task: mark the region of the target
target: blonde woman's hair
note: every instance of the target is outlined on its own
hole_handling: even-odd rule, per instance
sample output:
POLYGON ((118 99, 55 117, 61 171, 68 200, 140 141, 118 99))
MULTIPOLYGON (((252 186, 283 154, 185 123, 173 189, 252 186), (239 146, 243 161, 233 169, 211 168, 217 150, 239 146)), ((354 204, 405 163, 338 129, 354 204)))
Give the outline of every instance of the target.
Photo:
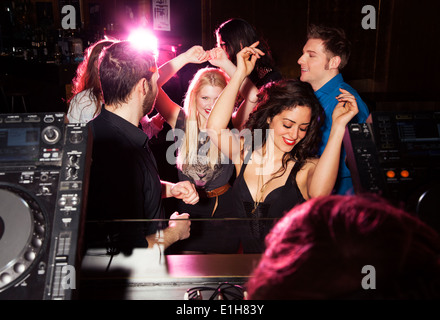
MULTIPOLYGON (((195 165, 198 161, 198 139, 200 131, 199 127, 199 123, 196 105, 196 97, 203 87, 209 85, 215 87, 225 88, 229 80, 228 75, 220 69, 209 67, 201 69, 196 73, 191 81, 184 100, 185 124, 185 135, 177 157, 177 165, 180 170, 183 165, 195 165)), ((209 151, 207 153, 209 166, 212 168, 219 162, 219 149, 211 142, 209 151)))

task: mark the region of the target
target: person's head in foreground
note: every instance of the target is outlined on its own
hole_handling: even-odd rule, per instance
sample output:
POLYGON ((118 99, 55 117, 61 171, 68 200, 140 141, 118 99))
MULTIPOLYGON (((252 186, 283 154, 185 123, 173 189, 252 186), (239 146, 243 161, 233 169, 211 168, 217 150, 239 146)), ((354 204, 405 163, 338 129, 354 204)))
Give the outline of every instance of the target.
POLYGON ((266 250, 247 287, 249 299, 418 299, 438 299, 440 295, 440 249, 439 234, 415 217, 393 206, 377 196, 346 196, 334 195, 310 200, 294 208, 276 224, 266 238, 266 250))

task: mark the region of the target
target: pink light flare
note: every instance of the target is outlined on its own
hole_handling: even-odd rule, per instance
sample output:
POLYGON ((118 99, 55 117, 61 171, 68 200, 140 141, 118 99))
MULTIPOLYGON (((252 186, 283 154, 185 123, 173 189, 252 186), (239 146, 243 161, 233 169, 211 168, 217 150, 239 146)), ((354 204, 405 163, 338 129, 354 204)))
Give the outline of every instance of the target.
POLYGON ((156 57, 158 56, 158 39, 153 33, 146 29, 139 28, 131 31, 128 38, 128 41, 132 42, 135 47, 139 50, 149 50, 153 51, 156 57))

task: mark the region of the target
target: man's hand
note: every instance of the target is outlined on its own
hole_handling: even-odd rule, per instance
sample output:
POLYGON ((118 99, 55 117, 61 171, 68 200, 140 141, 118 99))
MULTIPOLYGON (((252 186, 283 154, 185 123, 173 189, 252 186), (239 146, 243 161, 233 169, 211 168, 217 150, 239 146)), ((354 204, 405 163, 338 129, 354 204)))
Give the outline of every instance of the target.
POLYGON ((189 214, 185 213, 179 214, 178 212, 174 212, 170 217, 169 224, 170 231, 177 237, 177 240, 182 240, 187 239, 190 235, 190 228, 191 222, 189 219, 189 214))
POLYGON ((182 181, 173 185, 170 190, 172 196, 178 199, 184 200, 183 201, 187 204, 192 204, 192 205, 196 204, 199 200, 199 196, 195 188, 194 184, 188 181, 182 181))

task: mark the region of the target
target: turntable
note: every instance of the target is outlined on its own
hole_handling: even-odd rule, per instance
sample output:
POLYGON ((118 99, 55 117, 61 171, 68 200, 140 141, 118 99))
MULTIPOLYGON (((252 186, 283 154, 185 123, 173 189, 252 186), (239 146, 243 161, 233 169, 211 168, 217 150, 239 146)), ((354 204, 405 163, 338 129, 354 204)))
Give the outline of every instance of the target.
POLYGON ((0 299, 73 299, 76 286, 74 275, 69 275, 78 265, 83 218, 85 210, 91 149, 88 128, 85 124, 64 124, 64 113, 51 113, 45 114, 0 114, 0 299))

